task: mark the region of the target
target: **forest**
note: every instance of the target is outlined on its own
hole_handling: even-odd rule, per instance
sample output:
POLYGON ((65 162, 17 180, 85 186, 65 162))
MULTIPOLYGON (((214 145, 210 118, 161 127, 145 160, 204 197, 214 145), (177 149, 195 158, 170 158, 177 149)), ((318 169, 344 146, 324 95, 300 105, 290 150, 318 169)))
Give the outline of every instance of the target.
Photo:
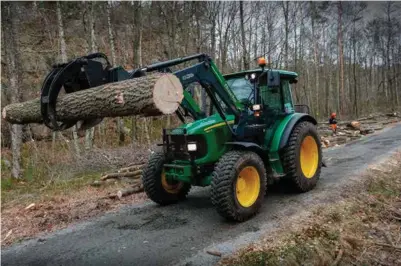
MULTIPOLYGON (((358 117, 376 112, 399 110, 401 95, 401 6, 399 2, 313 2, 209 1, 174 1, 158 2, 154 1, 62 2, 37 1, 33 2, 2 2, 1 88, 2 106, 39 97, 43 80, 55 63, 66 62, 76 57, 99 51, 107 55, 113 65, 131 69, 156 62, 197 53, 206 53, 210 55, 224 74, 257 67, 256 60, 263 55, 271 67, 295 71, 299 76, 299 82, 292 86, 294 102, 301 104, 307 104, 315 117, 325 122, 331 112, 337 112, 339 119, 358 117)), ((53 167, 56 162, 73 160, 87 156, 88 151, 100 151, 121 146, 150 145, 160 137, 162 127, 171 127, 179 122, 175 117, 139 118, 134 116, 114 119, 106 119, 99 125, 85 132, 78 132, 74 129, 63 132, 53 133, 41 125, 10 125, 2 119, 2 169, 12 177, 40 176, 58 171, 53 167)))

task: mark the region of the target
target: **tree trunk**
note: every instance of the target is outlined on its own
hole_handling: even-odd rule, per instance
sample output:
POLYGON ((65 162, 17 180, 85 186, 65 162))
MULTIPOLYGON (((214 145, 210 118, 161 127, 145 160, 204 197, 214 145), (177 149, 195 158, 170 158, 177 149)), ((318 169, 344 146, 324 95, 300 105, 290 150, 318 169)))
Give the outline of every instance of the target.
POLYGON ((91 2, 90 11, 90 32, 90 36, 91 52, 93 53, 97 52, 97 48, 95 30, 95 16, 94 14, 95 10, 95 6, 96 2, 91 2))
MULTIPOLYGON (((6 6, 5 19, 8 28, 4 33, 6 57, 7 57, 10 82, 11 102, 13 103, 20 102, 22 99, 19 87, 20 59, 19 54, 19 47, 17 39, 18 33, 18 16, 19 18, 16 1, 3 4, 6 6)), ((22 133, 22 125, 11 125, 11 138, 12 162, 12 167, 11 172, 13 178, 21 178, 21 155, 22 133)))
POLYGON ((244 12, 243 1, 240 1, 240 19, 241 35, 242 45, 243 49, 242 56, 244 67, 244 69, 249 69, 249 65, 247 53, 246 42, 245 34, 244 19, 244 12))
POLYGON ((131 131, 132 129, 131 133, 132 143, 134 143, 137 139, 137 120, 136 116, 132 116, 131 119, 131 125, 132 123, 131 131))
POLYGON ((287 1, 285 2, 281 2, 282 4, 284 19, 285 29, 285 33, 284 52, 284 68, 287 68, 288 66, 288 44, 289 26, 288 14, 289 12, 289 2, 287 1))
MULTIPOLYGON (((107 3, 107 16, 108 28, 109 40, 112 57, 112 64, 114 67, 117 63, 117 60, 115 48, 115 42, 114 37, 111 20, 111 3, 107 3)), ((122 142, 125 138, 122 128, 124 125, 123 121, 121 121, 121 118, 117 117, 117 133, 119 137, 119 145, 122 145, 123 142, 122 142)))
POLYGON ((297 23, 296 21, 298 13, 297 15, 297 13, 298 7, 296 6, 293 8, 295 9, 293 14, 293 18, 294 36, 294 71, 297 72, 298 59, 298 55, 297 32, 297 23))
POLYGON ((109 40, 112 57, 112 64, 114 67, 117 63, 117 59, 116 56, 115 47, 114 36, 112 28, 111 19, 111 7, 109 3, 106 3, 107 7, 107 18, 108 28, 109 40))
POLYGON ((311 2, 312 8, 311 23, 312 35, 314 51, 314 61, 315 79, 315 83, 316 103, 316 107, 315 114, 319 114, 320 109, 319 92, 320 88, 319 87, 319 66, 318 49, 318 45, 317 38, 315 34, 316 29, 315 28, 315 21, 316 13, 315 8, 317 8, 313 5, 316 3, 311 2))
POLYGON ((344 106, 345 102, 344 93, 344 57, 343 52, 342 31, 342 14, 343 10, 342 9, 342 5, 341 1, 339 1, 338 6, 338 41, 339 57, 340 69, 339 67, 340 74, 339 72, 340 82, 339 80, 340 84, 339 83, 340 89, 340 100, 339 98, 340 103, 339 108, 340 106, 340 114, 344 114, 344 106))
MULTIPOLYGON (((95 19, 94 15, 95 7, 96 2, 91 2, 90 5, 90 15, 89 19, 90 27, 90 47, 91 53, 93 53, 97 52, 96 38, 95 31, 95 19)), ((94 138, 94 132, 95 128, 94 127, 85 131, 85 148, 86 150, 90 150, 93 146, 94 138)), ((102 123, 104 123, 103 120, 102 123)), ((98 125, 101 126, 103 125, 98 125)))
MULTIPOLYGON (((66 44, 64 34, 64 29, 62 17, 61 6, 61 4, 58 0, 57 4, 57 8, 58 28, 59 32, 60 44, 61 59, 62 63, 66 63, 68 61, 66 44)), ((80 149, 78 139, 77 129, 75 125, 73 127, 73 135, 74 145, 76 153, 76 155, 80 156, 80 149)), ((53 131, 53 143, 56 138, 57 133, 53 131)))
MULTIPOLYGON (((75 121, 108 117, 114 117, 134 115, 155 116, 163 114, 170 114, 175 112, 183 98, 183 90, 182 85, 177 77, 173 74, 158 73, 144 77, 116 82, 64 95, 58 99, 56 108, 58 121, 75 121)), ((22 103, 11 104, 5 107, 2 112, 4 119, 11 123, 18 124, 41 123, 42 119, 40 109, 40 98, 22 103)))
POLYGON ((216 55, 216 19, 214 19, 212 20, 211 35, 211 53, 210 53, 213 60, 217 59, 216 58, 215 53, 216 55))
POLYGON ((355 23, 354 21, 353 31, 354 29, 353 48, 353 67, 354 91, 354 107, 355 117, 358 117, 359 115, 358 105, 357 92, 357 85, 356 66, 357 63, 356 58, 356 40, 355 23))
POLYGON ((144 129, 145 139, 148 146, 152 145, 151 144, 150 138, 149 127, 149 121, 146 121, 149 119, 145 118, 143 120, 144 129))
POLYGON ((142 10, 141 3, 140 1, 138 2, 134 2, 134 21, 133 30, 134 36, 133 41, 134 57, 133 59, 134 67, 140 67, 142 64, 142 26, 143 28, 142 19, 142 10))

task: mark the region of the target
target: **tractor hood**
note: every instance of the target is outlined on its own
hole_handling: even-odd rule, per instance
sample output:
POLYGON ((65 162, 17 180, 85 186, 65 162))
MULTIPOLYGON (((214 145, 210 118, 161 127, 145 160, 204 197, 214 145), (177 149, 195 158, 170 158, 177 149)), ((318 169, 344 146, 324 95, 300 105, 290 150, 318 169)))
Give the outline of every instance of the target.
MULTIPOLYGON (((226 124, 219 114, 215 114, 203 119, 197 120, 191 123, 184 124, 179 127, 175 130, 172 131, 171 134, 182 134, 182 130, 179 129, 186 129, 188 135, 202 134, 207 133, 216 128, 222 127, 226 126, 226 124)), ((227 121, 229 125, 230 125, 234 124, 235 116, 233 115, 228 115, 227 117, 227 121)))

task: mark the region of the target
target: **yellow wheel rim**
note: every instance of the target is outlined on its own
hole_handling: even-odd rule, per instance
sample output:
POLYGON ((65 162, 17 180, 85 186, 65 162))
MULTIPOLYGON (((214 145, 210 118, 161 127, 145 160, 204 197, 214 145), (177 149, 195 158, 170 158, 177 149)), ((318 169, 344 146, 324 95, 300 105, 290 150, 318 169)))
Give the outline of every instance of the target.
POLYGON ((259 195, 260 191, 260 177, 258 172, 256 168, 252 166, 248 166, 241 170, 238 176, 236 183, 236 194, 237 200, 241 206, 246 207, 252 206, 256 201, 259 195))
POLYGON ((165 191, 171 194, 175 194, 179 193, 179 192, 183 186, 183 182, 176 182, 175 184, 171 184, 166 178, 165 172, 163 171, 161 175, 162 183, 162 185, 165 191))
POLYGON ((312 178, 316 172, 318 165, 319 156, 318 155, 318 148, 317 144, 315 140, 312 136, 309 136, 305 137, 301 144, 300 159, 301 168, 303 173, 306 178, 312 178))

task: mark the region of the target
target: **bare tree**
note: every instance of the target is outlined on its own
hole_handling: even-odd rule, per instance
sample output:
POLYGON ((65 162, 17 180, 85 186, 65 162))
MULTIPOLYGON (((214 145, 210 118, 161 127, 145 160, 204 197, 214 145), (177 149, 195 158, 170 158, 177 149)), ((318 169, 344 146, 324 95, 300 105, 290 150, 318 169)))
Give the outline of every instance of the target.
MULTIPOLYGON (((97 48, 95 30, 95 14, 94 16, 96 2, 90 2, 89 22, 90 26, 90 49, 92 53, 93 53, 97 52, 97 48)), ((85 131, 85 149, 88 150, 92 148, 94 139, 94 132, 95 128, 94 127, 85 131)), ((99 127, 103 126, 104 128, 104 124, 103 124, 99 127)))
MULTIPOLYGON (((61 61, 64 63, 68 62, 67 49, 64 33, 64 28, 62 14, 62 9, 61 5, 63 5, 59 2, 57 2, 57 12, 58 30, 60 43, 60 47, 61 61)), ((73 127, 73 133, 74 145, 75 151, 77 156, 80 156, 80 150, 78 138, 77 129, 75 125, 73 127)), ((53 142, 54 142, 56 138, 56 134, 54 131, 53 133, 53 142)))
POLYGON ((343 50, 342 29, 342 15, 343 11, 342 7, 342 3, 340 0, 338 3, 338 36, 337 34, 338 42, 338 52, 339 66, 339 97, 339 108, 340 114, 344 114, 345 95, 344 94, 344 57, 343 50))
POLYGON ((244 69, 249 69, 249 59, 246 45, 247 46, 245 34, 244 17, 244 12, 243 1, 240 1, 240 23, 241 31, 242 49, 242 56, 244 69))
MULTIPOLYGON (((20 102, 22 98, 20 87, 20 78, 19 74, 21 70, 20 65, 20 55, 18 38, 19 34, 18 25, 19 14, 18 13, 17 2, 9 2, 3 3, 4 7, 4 11, 5 23, 8 29, 5 33, 6 59, 7 59, 9 76, 9 86, 11 102, 20 102)), ((11 127, 11 138, 12 160, 12 168, 11 173, 14 178, 21 178, 21 155, 22 133, 22 126, 13 124, 11 127)))
POLYGON ((284 50, 284 68, 287 68, 288 66, 288 51, 289 43, 288 45, 289 27, 289 1, 282 1, 281 3, 283 11, 284 20, 284 24, 285 30, 284 28, 285 33, 284 50))
MULTIPOLYGON (((112 6, 112 2, 107 2, 106 6, 107 16, 108 33, 109 37, 109 41, 111 52, 112 64, 114 67, 117 63, 117 59, 115 47, 115 42, 112 24, 111 20, 112 6)), ((122 145, 125 141, 124 127, 124 123, 122 118, 118 117, 116 120, 117 126, 117 130, 119 138, 119 145, 122 145)))

